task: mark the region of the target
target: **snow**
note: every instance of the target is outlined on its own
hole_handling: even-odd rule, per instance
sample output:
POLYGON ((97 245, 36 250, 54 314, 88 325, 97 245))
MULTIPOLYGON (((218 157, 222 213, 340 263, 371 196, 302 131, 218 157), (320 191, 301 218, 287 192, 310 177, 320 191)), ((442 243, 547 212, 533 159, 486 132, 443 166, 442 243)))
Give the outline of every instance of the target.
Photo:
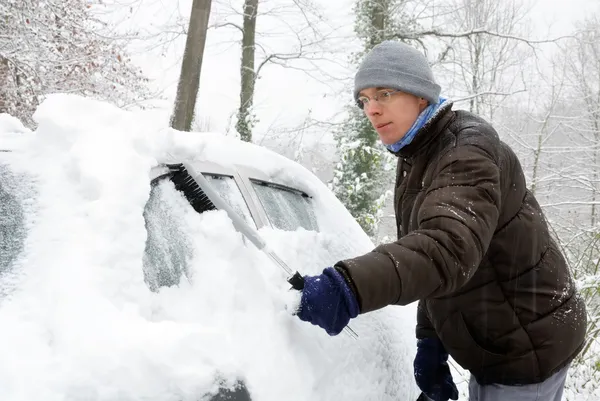
POLYGON ((26 133, 30 133, 30 130, 25 127, 20 120, 6 113, 0 113, 0 132, 7 133, 21 134, 26 133))
POLYGON ((15 149, 25 144, 30 135, 25 138, 24 134, 31 134, 30 130, 24 126, 20 120, 6 113, 0 113, 0 133, 3 133, 0 139, 0 152, 2 152, 15 149))
POLYGON ((6 272, 0 272, 0 300, 0 386, 3 400, 143 400, 180 401, 206 399, 205 395, 216 392, 219 379, 230 385, 237 379, 243 379, 254 401, 289 400, 382 400, 417 399, 413 376, 415 306, 392 307, 356 318, 350 323, 359 336, 357 341, 344 334, 334 337, 292 315, 300 296, 290 289, 281 270, 237 233, 223 210, 197 214, 168 181, 156 188, 159 201, 147 215, 157 219, 154 228, 162 235, 156 240, 157 253, 179 246, 189 279, 181 279, 179 284, 152 292, 144 280, 148 229, 143 215, 151 193, 150 169, 159 163, 192 158, 253 166, 273 179, 291 184, 314 195, 320 232, 261 229, 261 234, 287 264, 305 274, 314 274, 342 258, 356 256, 372 249, 373 244, 323 183, 304 168, 268 150, 215 133, 183 133, 167 128, 164 116, 148 111, 123 111, 111 105, 72 95, 50 95, 33 114, 38 130, 30 133, 9 116, 0 116, 0 147, 9 146, 14 152, 0 154, 0 166, 7 160, 13 174, 31 178, 33 187, 19 194, 26 204, 27 233, 21 254, 6 272))

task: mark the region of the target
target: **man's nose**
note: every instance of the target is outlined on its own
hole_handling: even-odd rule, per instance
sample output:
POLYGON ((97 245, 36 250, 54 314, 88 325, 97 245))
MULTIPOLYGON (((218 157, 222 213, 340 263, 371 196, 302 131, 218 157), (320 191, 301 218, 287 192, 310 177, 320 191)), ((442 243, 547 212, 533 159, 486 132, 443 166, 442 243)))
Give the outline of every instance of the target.
POLYGON ((381 105, 375 100, 371 100, 365 105, 364 109, 365 113, 369 116, 380 115, 382 110, 381 105))

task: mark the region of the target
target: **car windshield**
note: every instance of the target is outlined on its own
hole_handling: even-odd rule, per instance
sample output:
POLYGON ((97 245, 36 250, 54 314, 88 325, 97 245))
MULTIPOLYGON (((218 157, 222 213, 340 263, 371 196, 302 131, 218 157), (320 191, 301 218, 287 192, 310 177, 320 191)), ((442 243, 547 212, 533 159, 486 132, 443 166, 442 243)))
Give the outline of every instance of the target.
POLYGON ((154 291, 162 287, 167 287, 179 284, 182 274, 187 274, 187 267, 186 262, 192 253, 191 243, 182 228, 181 220, 183 216, 179 207, 173 205, 185 206, 183 198, 177 199, 177 192, 173 184, 167 180, 162 180, 152 187, 149 198, 144 210, 144 216, 147 233, 143 263, 144 267, 144 278, 149 287, 154 291))

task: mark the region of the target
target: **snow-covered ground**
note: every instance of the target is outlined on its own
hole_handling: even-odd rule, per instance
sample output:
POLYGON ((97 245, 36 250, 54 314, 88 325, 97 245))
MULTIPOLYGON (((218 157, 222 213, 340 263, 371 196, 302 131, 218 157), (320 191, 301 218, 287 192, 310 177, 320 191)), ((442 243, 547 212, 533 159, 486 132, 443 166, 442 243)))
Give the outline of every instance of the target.
POLYGON ((158 163, 191 157, 229 163, 247 163, 273 177, 296 183, 313 194, 321 232, 262 229, 261 234, 292 268, 311 275, 342 258, 355 256, 372 249, 372 243, 337 200, 318 179, 302 167, 268 150, 214 133, 179 133, 164 126, 168 118, 151 112, 125 112, 107 104, 71 95, 52 95, 40 105, 34 117, 40 126, 31 133, 8 115, 0 115, 0 149, 13 148, 14 152, 0 152, 0 164, 10 164, 10 172, 0 169, 0 186, 6 187, 20 206, 18 217, 15 212, 0 218, 5 227, 24 226, 23 231, 13 230, 18 254, 0 274, 0 399, 13 401, 118 400, 198 400, 216 391, 220 380, 231 385, 237 378, 244 381, 254 401, 289 400, 414 400, 418 394, 412 375, 415 315, 414 306, 387 308, 351 321, 359 340, 343 335, 332 337, 291 315, 299 300, 298 293, 290 290, 280 269, 255 248, 245 243, 222 210, 198 215, 168 181, 161 184, 160 203, 168 212, 172 229, 164 239, 164 246, 184 245, 189 279, 182 279, 178 285, 152 292, 143 278, 147 233, 144 211, 151 192, 149 172, 158 163))

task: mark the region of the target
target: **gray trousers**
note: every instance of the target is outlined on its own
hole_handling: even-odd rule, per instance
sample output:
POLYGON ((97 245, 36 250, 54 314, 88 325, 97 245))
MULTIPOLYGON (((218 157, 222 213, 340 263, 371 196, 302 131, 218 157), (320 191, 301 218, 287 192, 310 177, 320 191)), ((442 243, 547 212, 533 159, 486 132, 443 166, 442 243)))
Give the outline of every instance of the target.
POLYGON ((472 375, 469 382, 469 401, 545 401, 561 401, 562 396, 567 373, 569 366, 568 365, 554 374, 543 382, 536 384, 513 386, 495 384, 482 386, 478 384, 472 375))

